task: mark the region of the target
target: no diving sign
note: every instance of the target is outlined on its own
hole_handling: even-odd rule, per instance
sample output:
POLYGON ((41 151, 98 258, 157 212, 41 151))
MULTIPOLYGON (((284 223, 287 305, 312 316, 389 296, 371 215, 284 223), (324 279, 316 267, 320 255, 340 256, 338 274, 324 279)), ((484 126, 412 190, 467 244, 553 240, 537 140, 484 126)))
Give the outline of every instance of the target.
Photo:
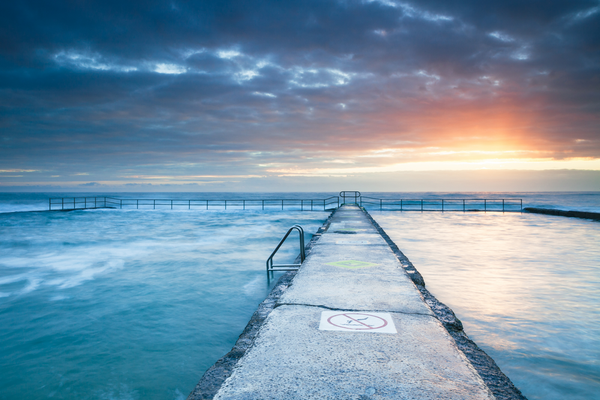
POLYGON ((342 331, 367 332, 380 333, 397 333, 396 329, 391 316, 389 313, 364 312, 322 311, 319 330, 342 331))

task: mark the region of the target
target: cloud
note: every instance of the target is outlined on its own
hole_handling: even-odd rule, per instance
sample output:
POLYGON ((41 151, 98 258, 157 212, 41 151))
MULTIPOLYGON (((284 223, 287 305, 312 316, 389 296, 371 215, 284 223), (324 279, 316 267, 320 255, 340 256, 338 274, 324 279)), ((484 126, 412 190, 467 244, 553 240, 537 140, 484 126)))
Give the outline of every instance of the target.
POLYGON ((390 157, 373 156, 380 149, 405 149, 392 155, 396 163, 463 161, 472 162, 491 156, 486 151, 508 151, 526 158, 561 159, 600 157, 600 56, 597 50, 600 33, 600 8, 598 1, 441 1, 313 1, 277 2, 163 1, 121 2, 110 0, 53 4, 40 1, 5 2, 0 9, 0 172, 30 172, 36 182, 58 175, 69 176, 81 169, 111 181, 130 176, 167 176, 171 177, 265 175, 264 165, 311 170, 335 161, 358 163, 357 168, 385 168, 390 157))

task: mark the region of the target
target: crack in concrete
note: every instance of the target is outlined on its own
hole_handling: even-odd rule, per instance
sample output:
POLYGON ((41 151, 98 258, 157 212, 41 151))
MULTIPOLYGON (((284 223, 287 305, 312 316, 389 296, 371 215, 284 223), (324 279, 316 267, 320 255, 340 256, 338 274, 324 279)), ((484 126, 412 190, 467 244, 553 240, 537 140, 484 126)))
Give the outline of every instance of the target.
POLYGON ((368 310, 360 309, 344 308, 340 308, 330 307, 323 305, 308 304, 302 303, 277 303, 273 308, 277 308, 281 306, 302 306, 320 308, 329 310, 334 311, 362 312, 381 312, 401 314, 408 315, 417 315, 431 317, 437 320, 437 318, 434 314, 430 314, 414 312, 399 311, 385 310, 376 310, 372 309, 368 310))

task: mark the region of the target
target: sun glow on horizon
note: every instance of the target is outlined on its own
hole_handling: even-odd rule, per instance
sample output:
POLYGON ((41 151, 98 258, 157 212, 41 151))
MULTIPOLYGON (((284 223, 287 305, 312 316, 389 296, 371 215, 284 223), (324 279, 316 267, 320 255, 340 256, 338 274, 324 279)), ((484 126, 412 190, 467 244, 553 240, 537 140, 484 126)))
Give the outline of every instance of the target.
POLYGON ((266 172, 278 174, 282 176, 311 176, 361 174, 377 173, 400 172, 443 171, 465 171, 488 170, 521 170, 532 171, 555 170, 585 170, 600 171, 600 158, 576 158, 561 160, 546 158, 529 159, 525 158, 494 158, 470 161, 430 161, 398 163, 379 166, 364 166, 341 168, 315 168, 309 169, 293 168, 270 169, 266 172))

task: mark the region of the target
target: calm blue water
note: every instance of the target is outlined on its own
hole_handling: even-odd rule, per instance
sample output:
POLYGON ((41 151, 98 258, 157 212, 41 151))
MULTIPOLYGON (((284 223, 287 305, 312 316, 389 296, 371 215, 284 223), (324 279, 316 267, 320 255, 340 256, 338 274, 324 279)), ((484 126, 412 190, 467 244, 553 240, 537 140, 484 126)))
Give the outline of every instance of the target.
POLYGON ((462 321, 467 334, 496 361, 500 367, 529 399, 567 399, 580 400, 597 398, 600 391, 600 222, 580 219, 521 213, 409 213, 372 211, 372 215, 422 274, 429 290, 441 301, 451 307, 462 321))
MULTIPOLYGON (((48 197, 95 195, 91 193, 11 194, 0 194, 0 399, 44 398, 73 399, 185 399, 205 370, 228 351, 269 289, 264 272, 264 261, 287 228, 299 222, 309 234, 317 230, 329 213, 323 212, 212 210, 91 210, 62 213, 13 212, 47 209, 48 197)), ((598 224, 583 220, 523 214, 433 213, 373 213, 424 275, 430 291, 452 307, 465 323, 467 333, 486 349, 529 398, 592 398, 598 389, 599 325, 598 224)), ((590 193, 381 193, 364 195, 389 198, 451 197, 524 198, 524 205, 600 211, 600 192, 590 193)), ((104 195, 134 198, 232 199, 249 198, 324 198, 335 193, 270 194, 182 193, 117 193, 104 195)), ((281 261, 291 261, 298 252, 294 240, 284 250, 281 261)))
MULTIPOLYGON (((96 210, 64 213, 20 213, 0 214, 0 386, 0 399, 184 399, 189 393, 205 370, 229 351, 258 305, 266 296, 269 289, 266 281, 265 260, 289 226, 300 222, 308 232, 315 232, 329 214, 324 212, 147 211, 96 210)), ((292 241, 277 261, 292 261, 297 254, 297 241, 292 241)))

